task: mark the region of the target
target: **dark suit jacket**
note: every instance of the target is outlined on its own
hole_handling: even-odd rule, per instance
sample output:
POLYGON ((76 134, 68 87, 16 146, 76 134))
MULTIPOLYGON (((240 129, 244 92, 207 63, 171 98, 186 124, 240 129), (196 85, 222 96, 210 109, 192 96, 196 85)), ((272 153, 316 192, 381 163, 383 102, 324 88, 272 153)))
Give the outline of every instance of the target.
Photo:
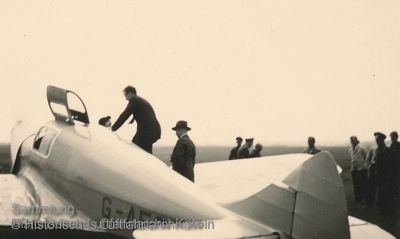
POLYGON ((135 95, 129 102, 125 110, 121 114, 117 120, 112 127, 112 131, 118 130, 127 119, 132 115, 134 120, 136 120, 137 124, 137 130, 134 138, 138 139, 141 141, 146 141, 154 143, 156 141, 161 137, 161 130, 160 125, 157 119, 154 111, 150 103, 141 97, 135 95))
POLYGON ((237 147, 232 148, 230 152, 229 159, 229 160, 236 159, 237 159, 238 149, 239 151, 240 146, 235 146, 237 147))
POLYGON ((385 147, 377 149, 377 154, 375 159, 376 163, 376 169, 375 173, 378 175, 378 179, 380 180, 391 181, 394 179, 396 174, 394 164, 393 156, 390 150, 386 145, 385 147))
POLYGON ((261 155, 259 151, 253 150, 251 151, 253 152, 251 152, 249 157, 251 158, 260 157, 261 157, 261 155))
POLYGON ((239 159, 248 158, 249 158, 250 154, 249 149, 245 147, 241 147, 238 152, 237 158, 239 159))
POLYGON ((193 171, 195 163, 196 151, 195 145, 187 135, 183 135, 177 142, 173 150, 173 152, 171 156, 171 161, 173 164, 173 169, 185 177, 194 182, 194 171, 193 171))
POLYGON ((392 155, 393 165, 394 168, 392 169, 395 171, 397 184, 398 184, 398 188, 400 189, 400 173, 396 173, 399 172, 400 172, 400 144, 399 142, 395 142, 390 145, 390 150, 392 155))

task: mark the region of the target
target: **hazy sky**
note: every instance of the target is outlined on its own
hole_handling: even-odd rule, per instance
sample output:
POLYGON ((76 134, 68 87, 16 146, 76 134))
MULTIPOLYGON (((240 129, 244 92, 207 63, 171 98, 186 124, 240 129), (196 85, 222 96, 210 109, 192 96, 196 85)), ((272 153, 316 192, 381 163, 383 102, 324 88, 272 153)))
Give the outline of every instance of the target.
MULTIPOLYGON (((357 134, 361 140, 370 140, 375 129, 387 133, 400 127, 400 116, 398 97, 400 89, 400 1, 350 0, 322 1, 245 0, 237 1, 200 0, 196 1, 93 0, 37 1, 0 0, 0 53, 1 105, 2 140, 7 139, 10 126, 16 118, 38 115, 50 117, 45 92, 48 83, 78 92, 87 105, 91 121, 97 124, 99 116, 110 115, 115 120, 126 104, 121 91, 128 84, 135 86, 139 94, 151 102, 162 126, 162 138, 156 145, 175 144, 176 137, 171 129, 177 120, 186 119, 193 130, 189 132, 197 145, 233 145, 235 136, 254 137, 263 144, 302 142, 310 135, 314 135, 319 143, 328 142, 347 141, 350 135, 357 134)), ((135 127, 127 126, 121 129, 121 134, 128 138, 132 137, 135 127)))

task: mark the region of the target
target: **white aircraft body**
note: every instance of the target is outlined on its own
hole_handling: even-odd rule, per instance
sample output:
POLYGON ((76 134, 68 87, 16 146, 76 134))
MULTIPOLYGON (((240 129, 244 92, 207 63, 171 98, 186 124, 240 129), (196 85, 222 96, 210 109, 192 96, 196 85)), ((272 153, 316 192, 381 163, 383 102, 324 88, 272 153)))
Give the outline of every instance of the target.
POLYGON ((328 152, 322 152, 314 156, 303 154, 295 154, 249 159, 196 164, 195 171, 195 184, 175 172, 159 159, 128 142, 122 140, 107 128, 97 125, 91 125, 84 104, 74 92, 51 86, 47 87, 48 102, 55 118, 38 128, 33 128, 25 122, 19 122, 12 131, 11 146, 11 173, 0 175, 0 225, 11 226, 16 218, 29 218, 41 221, 56 220, 91 220, 99 222, 105 219, 133 221, 158 221, 179 222, 167 227, 152 229, 148 227, 122 230, 110 229, 92 229, 100 233, 106 231, 131 238, 282 238, 305 239, 388 238, 395 238, 375 225, 348 216, 343 185, 334 160, 328 152), (15 205, 21 205, 25 207, 74 207, 74 215, 35 214, 29 213, 15 215, 15 205), (69 103, 72 96, 83 104, 82 110, 71 109, 69 103), (204 223, 202 228, 182 227, 194 223, 204 223))

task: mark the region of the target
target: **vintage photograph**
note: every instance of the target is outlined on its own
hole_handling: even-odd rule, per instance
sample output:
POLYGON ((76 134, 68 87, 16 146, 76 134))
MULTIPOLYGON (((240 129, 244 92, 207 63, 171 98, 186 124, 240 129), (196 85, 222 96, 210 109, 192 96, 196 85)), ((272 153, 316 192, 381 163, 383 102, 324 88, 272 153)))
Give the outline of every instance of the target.
POLYGON ((400 112, 397 107, 400 88, 400 27, 400 1, 346 0, 331 1, 221 0, 184 1, 100 0, 0 0, 0 125, 0 238, 94 238, 109 239, 202 238, 329 239, 400 238, 400 112))

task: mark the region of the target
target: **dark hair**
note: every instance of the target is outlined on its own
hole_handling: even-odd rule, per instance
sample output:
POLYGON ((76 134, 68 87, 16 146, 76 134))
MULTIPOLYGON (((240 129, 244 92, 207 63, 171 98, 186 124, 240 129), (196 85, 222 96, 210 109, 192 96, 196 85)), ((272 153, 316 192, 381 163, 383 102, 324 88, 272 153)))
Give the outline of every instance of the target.
POLYGON ((137 94, 136 91, 135 87, 131 86, 126 86, 128 87, 125 87, 123 91, 126 93, 131 93, 135 95, 137 94))
POLYGON ((112 118, 109 116, 104 117, 100 118, 98 123, 100 124, 98 125, 107 126, 104 124, 112 118))

